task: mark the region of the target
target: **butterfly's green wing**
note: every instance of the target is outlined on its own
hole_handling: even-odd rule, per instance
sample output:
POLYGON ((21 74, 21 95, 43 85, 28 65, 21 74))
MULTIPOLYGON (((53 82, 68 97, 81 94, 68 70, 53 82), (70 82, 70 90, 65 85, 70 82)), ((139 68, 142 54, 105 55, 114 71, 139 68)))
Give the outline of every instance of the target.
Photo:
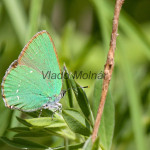
POLYGON ((37 33, 28 43, 24 48, 18 58, 18 60, 14 61, 8 69, 3 79, 2 86, 2 93, 3 99, 7 107, 12 107, 26 111, 33 111, 39 109, 46 103, 50 101, 53 103, 55 99, 55 96, 59 95, 61 91, 62 86, 62 82, 61 79, 55 78, 57 79, 49 79, 47 78, 43 79, 43 75, 42 72, 47 73, 45 72, 50 71, 53 73, 59 74, 60 72, 59 65, 57 57, 57 55, 53 42, 49 34, 45 31, 40 31, 42 32, 37 33), (51 96, 51 101, 50 99, 51 96))

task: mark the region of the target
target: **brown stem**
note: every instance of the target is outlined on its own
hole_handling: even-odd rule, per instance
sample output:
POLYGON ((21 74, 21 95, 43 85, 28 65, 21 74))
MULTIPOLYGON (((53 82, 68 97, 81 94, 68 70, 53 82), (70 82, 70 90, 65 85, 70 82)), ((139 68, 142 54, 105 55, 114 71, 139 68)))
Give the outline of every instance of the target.
POLYGON ((111 36, 109 52, 108 51, 107 59, 106 63, 104 67, 104 72, 105 76, 103 81, 102 92, 100 102, 96 119, 93 132, 92 137, 92 139, 93 143, 96 139, 100 123, 103 111, 106 98, 107 93, 108 91, 109 83, 111 79, 112 74, 114 66, 114 54, 116 46, 116 39, 118 35, 117 33, 118 29, 118 24, 120 11, 123 3, 125 1, 123 0, 116 0, 114 15, 113 22, 112 32, 111 36))

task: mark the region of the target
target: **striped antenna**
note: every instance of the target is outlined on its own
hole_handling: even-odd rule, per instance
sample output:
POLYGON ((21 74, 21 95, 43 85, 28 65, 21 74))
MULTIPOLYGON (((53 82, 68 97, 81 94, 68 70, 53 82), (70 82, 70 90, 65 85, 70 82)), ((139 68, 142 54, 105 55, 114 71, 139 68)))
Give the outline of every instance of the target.
MULTIPOLYGON (((85 86, 83 87, 76 87, 79 88, 89 88, 89 86, 85 86)), ((67 91, 71 89, 76 89, 74 88, 69 88, 65 91, 67 91)))

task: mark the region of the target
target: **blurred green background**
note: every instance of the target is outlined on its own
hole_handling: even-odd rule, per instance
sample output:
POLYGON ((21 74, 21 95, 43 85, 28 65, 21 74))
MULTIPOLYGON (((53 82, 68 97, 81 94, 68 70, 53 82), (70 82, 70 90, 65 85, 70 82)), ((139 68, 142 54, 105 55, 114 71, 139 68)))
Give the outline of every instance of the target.
MULTIPOLYGON (((47 30, 53 38, 58 54, 61 68, 65 62, 69 72, 79 71, 88 72, 92 71, 97 73, 103 70, 106 59, 109 46, 111 32, 115 1, 109 0, 25 0, 0 0, 0 80, 1 80, 12 61, 16 59, 24 46, 36 32, 43 30, 47 30)), ((110 89, 115 106, 115 129, 111 150, 131 150, 136 149, 141 150, 145 150, 144 147, 150 147, 150 12, 149 8, 150 4, 150 0, 126 0, 122 9, 119 22, 119 27, 115 57, 115 65, 113 75, 111 82, 110 89)), ((4 107, 4 102, 0 96, 0 135, 11 137, 12 135, 7 130, 7 128, 19 126, 19 124, 15 117, 21 115, 19 111, 13 111, 4 107)), ((92 95, 95 80, 82 80, 77 80, 81 86, 89 85, 91 87, 85 90, 92 106, 93 102, 92 95)), ((57 140, 54 136, 50 139, 46 139, 50 146, 59 145, 63 142, 61 139, 57 140)), ((0 141, 0 150, 13 149, 0 141)), ((61 100, 65 108, 65 98, 61 100)))

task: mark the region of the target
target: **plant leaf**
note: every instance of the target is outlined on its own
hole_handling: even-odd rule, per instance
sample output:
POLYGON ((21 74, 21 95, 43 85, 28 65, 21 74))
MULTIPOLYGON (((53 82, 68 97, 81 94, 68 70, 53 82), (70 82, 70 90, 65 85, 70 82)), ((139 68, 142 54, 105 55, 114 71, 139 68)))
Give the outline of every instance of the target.
POLYGON ((27 148, 26 149, 30 148, 31 149, 33 148, 36 149, 34 148, 39 149, 44 148, 44 149, 49 147, 42 145, 41 145, 33 142, 18 138, 15 138, 11 140, 6 137, 1 137, 0 139, 5 143, 11 146, 18 148, 23 148, 21 149, 25 148, 23 149, 27 148))
MULTIPOLYGON (((30 127, 29 130, 31 131, 25 131, 21 129, 19 129, 23 131, 15 135, 15 137, 28 137, 45 136, 54 135, 74 140, 75 139, 75 135, 68 127, 66 123, 61 116, 55 114, 56 118, 53 118, 53 121, 51 117, 43 117, 39 118, 27 119, 24 120, 20 118, 16 118, 21 122, 24 124, 29 126, 30 127)), ((12 129, 12 131, 18 131, 18 127, 17 129, 12 129)))
POLYGON ((32 125, 30 123, 26 122, 27 121, 18 117, 16 117, 18 121, 26 126, 31 127, 32 125))
POLYGON ((71 87, 71 85, 69 81, 69 74, 67 69, 65 65, 64 63, 64 76, 63 83, 66 83, 64 84, 63 85, 65 90, 66 88, 67 92, 66 94, 67 96, 67 100, 70 108, 73 108, 73 97, 71 87))
POLYGON ((25 132, 29 131, 30 133, 30 128, 26 127, 13 127, 15 128, 11 128, 7 129, 10 131, 17 132, 25 132))
POLYGON ((85 143, 83 147, 83 150, 91 150, 92 148, 92 141, 90 136, 85 143))
POLYGON ((70 81, 71 85, 74 92, 75 96, 80 108, 84 115, 87 119, 88 120, 91 122, 92 120, 92 126, 94 122, 94 120, 92 110, 91 111, 90 105, 88 101, 87 97, 83 89, 84 88, 82 88, 75 82, 73 78, 74 78, 71 74, 69 80, 70 78, 70 81))
MULTIPOLYGON (((20 129, 18 134, 17 132, 17 134, 13 137, 38 137, 49 136, 53 136, 53 135, 61 137, 66 138, 73 140, 75 140, 75 134, 67 127, 61 127, 51 128, 47 128, 43 127, 45 128, 40 127, 39 129, 39 127, 35 128, 31 127, 29 131, 22 131, 22 133, 20 129)), ((15 132, 16 132, 15 128, 14 130, 11 130, 15 132)))
MULTIPOLYGON (((114 129, 115 119, 114 112, 115 114, 114 104, 111 98, 110 92, 108 91, 105 104, 103 114, 101 119, 101 123, 99 129, 98 134, 100 137, 100 143, 104 149, 105 149, 109 150, 111 147, 113 135, 114 129)), ((93 99, 94 103, 94 107, 93 109, 95 110, 94 115, 96 117, 97 112, 100 101, 101 94, 102 88, 102 80, 96 80, 94 91, 93 99)))
POLYGON ((70 140, 75 140, 75 138, 76 138, 74 133, 68 128, 64 128, 60 127, 62 128, 46 128, 45 131, 47 131, 49 134, 59 136, 65 138, 72 139, 70 140))
POLYGON ((67 126, 64 120, 62 119, 64 118, 58 118, 60 119, 56 118, 53 118, 53 121, 51 117, 42 117, 40 118, 26 119, 25 120, 25 121, 33 126, 40 127, 50 127, 48 128, 52 127, 50 128, 55 127, 63 127, 67 126))
POLYGON ((64 119, 70 128, 73 132, 78 133, 83 135, 88 136, 91 134, 91 129, 90 125, 86 119, 77 111, 73 109, 67 109, 69 110, 64 110, 63 109, 62 114, 64 118, 64 119))
POLYGON ((102 80, 96 80, 94 88, 93 99, 93 110, 94 118, 96 119, 97 114, 100 101, 102 89, 102 80))
MULTIPOLYGON (((69 145, 68 144, 68 149, 72 150, 76 150, 83 147, 84 143, 79 143, 81 144, 69 145)), ((56 148, 52 148, 55 150, 66 150, 66 147, 64 146, 56 148)))
POLYGON ((93 144, 92 149, 93 150, 100 150, 101 148, 100 149, 99 137, 98 137, 93 144))
POLYGON ((19 133, 13 136, 16 137, 37 137, 50 136, 50 134, 46 132, 41 130, 42 131, 37 131, 23 132, 19 133))

